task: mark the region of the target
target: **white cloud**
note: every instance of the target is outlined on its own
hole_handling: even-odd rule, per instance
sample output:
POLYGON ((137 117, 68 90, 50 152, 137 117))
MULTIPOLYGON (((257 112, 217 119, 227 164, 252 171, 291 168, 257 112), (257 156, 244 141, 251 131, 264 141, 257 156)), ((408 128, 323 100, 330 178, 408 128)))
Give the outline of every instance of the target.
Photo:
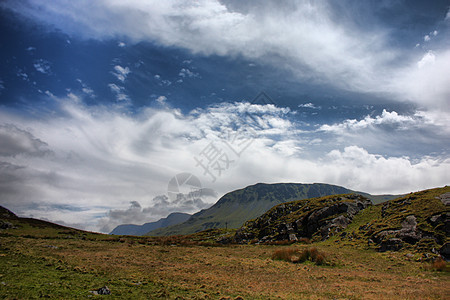
POLYGON ((126 44, 123 42, 119 42, 118 45, 118 47, 122 47, 120 48, 126 47, 126 44))
POLYGON ((187 68, 182 68, 179 73, 178 75, 181 77, 186 78, 186 77, 191 78, 198 78, 201 76, 197 73, 193 72, 187 68))
POLYGON ((162 96, 159 96, 156 100, 159 104, 164 105, 166 104, 167 97, 160 95, 162 96))
POLYGON ((321 126, 319 130, 332 132, 343 133, 347 131, 351 131, 365 129, 369 127, 374 127, 378 126, 383 125, 395 126, 397 130, 408 129, 415 125, 417 123, 421 123, 422 120, 410 116, 406 116, 400 115, 395 111, 389 112, 384 109, 381 115, 377 116, 374 118, 368 115, 363 119, 359 121, 355 119, 348 119, 341 123, 330 125, 325 124, 321 126))
POLYGON ((303 108, 319 109, 321 109, 321 107, 320 106, 316 107, 313 103, 306 103, 302 104, 299 104, 298 107, 303 108))
POLYGON ((109 83, 108 86, 112 92, 116 95, 116 99, 119 101, 126 101, 130 100, 129 96, 124 92, 125 88, 121 86, 119 86, 113 83, 109 83))
MULTIPOLYGON (((327 182, 338 182, 344 179, 348 185, 357 190, 366 190, 368 186, 372 186, 375 192, 383 193, 382 189, 377 189, 374 185, 387 186, 397 186, 396 192, 402 192, 400 186, 410 186, 411 191, 419 190, 425 188, 427 184, 420 180, 433 181, 442 176, 448 178, 447 172, 450 165, 450 159, 440 160, 426 157, 415 163, 406 157, 385 157, 368 153, 365 149, 355 146, 349 146, 344 149, 344 151, 334 150, 327 155, 327 161, 332 163, 326 176, 327 182), (431 178, 425 179, 427 173, 431 178)), ((446 185, 442 180, 440 186, 446 185)))
POLYGON ((417 61, 417 65, 419 69, 422 68, 428 64, 432 64, 431 65, 435 63, 435 60, 436 58, 432 51, 428 51, 422 58, 418 63, 417 61))
POLYGON ((46 60, 42 59, 39 59, 35 61, 33 65, 38 72, 45 74, 49 74, 51 73, 51 69, 50 62, 46 60))
POLYGON ((404 99, 412 100, 432 110, 438 109, 448 111, 450 110, 450 102, 447 100, 450 99, 450 50, 442 51, 430 51, 417 60, 418 61, 394 75, 392 79, 393 83, 389 88, 403 94, 404 99))
POLYGON ((77 83, 78 81, 82 87, 82 92, 92 98, 95 98, 96 96, 94 90, 92 89, 85 83, 80 79, 76 79, 77 83))
POLYGON ((431 40, 431 39, 429 35, 425 35, 424 37, 424 41, 427 42, 431 40))
POLYGON ((166 87, 171 85, 173 83, 170 80, 162 79, 160 75, 159 74, 155 74, 157 75, 154 75, 154 78, 158 81, 158 85, 161 86, 166 86, 166 87))
POLYGON ((125 67, 125 68, 119 65, 116 65, 114 68, 115 72, 112 72, 113 75, 117 77, 116 78, 122 82, 124 82, 127 77, 129 73, 131 73, 130 69, 127 67, 125 67))

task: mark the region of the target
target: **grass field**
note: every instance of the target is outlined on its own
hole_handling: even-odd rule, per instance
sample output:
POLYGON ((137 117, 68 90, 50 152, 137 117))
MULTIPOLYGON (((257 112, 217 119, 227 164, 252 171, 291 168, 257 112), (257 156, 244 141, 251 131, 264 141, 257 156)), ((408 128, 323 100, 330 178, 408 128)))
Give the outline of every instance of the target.
POLYGON ((0 298, 11 299, 48 298, 65 298, 108 297, 126 299, 238 299, 346 299, 446 299, 450 295, 449 272, 432 270, 429 262, 420 261, 420 254, 407 252, 391 252, 379 253, 373 250, 337 243, 332 240, 322 243, 281 246, 257 245, 234 245, 222 246, 209 242, 210 238, 205 234, 181 238, 115 237, 59 228, 23 224, 17 229, 0 230, 0 298), (282 249, 306 249, 314 246, 325 255, 327 263, 320 266, 312 262, 295 263, 272 259, 273 252, 282 249), (110 296, 95 295, 90 292, 106 285, 112 291, 110 296))

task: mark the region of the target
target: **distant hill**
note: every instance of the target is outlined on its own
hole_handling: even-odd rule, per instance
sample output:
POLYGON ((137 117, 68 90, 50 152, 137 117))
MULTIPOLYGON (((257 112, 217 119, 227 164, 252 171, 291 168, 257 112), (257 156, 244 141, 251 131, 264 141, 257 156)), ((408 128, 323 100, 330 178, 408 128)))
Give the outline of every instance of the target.
POLYGON ((17 217, 13 212, 2 206, 0 206, 0 219, 16 219, 17 217))
MULTIPOLYGON (((195 214, 185 222, 180 224, 150 231, 147 235, 154 236, 158 236, 184 234, 190 234, 207 229, 216 228, 239 228, 246 221, 260 216, 275 205, 291 201, 340 194, 356 193, 346 188, 334 185, 318 183, 310 184, 288 183, 267 184, 259 183, 254 185, 228 193, 218 200, 218 202, 211 207, 195 214)), ((376 203, 397 197, 393 195, 373 196, 366 193, 360 193, 376 203)))
POLYGON ((187 221, 191 216, 190 214, 182 213, 171 213, 170 215, 155 222, 151 222, 140 225, 126 224, 117 226, 110 234, 115 235, 134 235, 139 236, 144 235, 150 231, 161 228, 163 228, 181 223, 187 221))
POLYGON ((84 231, 60 225, 50 222, 38 219, 30 218, 25 218, 19 217, 13 213, 13 212, 2 206, 0 206, 0 229, 15 229, 21 227, 43 229, 42 232, 46 230, 54 231, 55 230, 66 230, 75 232, 84 232, 84 231))

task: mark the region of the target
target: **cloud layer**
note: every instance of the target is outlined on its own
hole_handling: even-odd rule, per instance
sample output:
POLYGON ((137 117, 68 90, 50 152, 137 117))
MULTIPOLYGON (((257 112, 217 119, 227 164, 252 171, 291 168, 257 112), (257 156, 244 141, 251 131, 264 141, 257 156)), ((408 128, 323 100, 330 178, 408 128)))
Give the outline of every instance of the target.
MULTIPOLYGON (((444 11, 441 20, 435 20, 441 30, 432 29, 426 36, 427 45, 419 49, 412 44, 409 51, 394 46, 391 27, 380 22, 375 25, 370 23, 375 17, 376 9, 390 9, 389 5, 381 4, 370 14, 355 3, 346 2, 345 9, 330 1, 301 2, 289 1, 282 4, 272 1, 251 5, 205 0, 193 2, 177 1, 124 1, 117 0, 44 2, 35 0, 23 1, 7 1, 2 5, 23 15, 57 27, 68 33, 88 38, 105 39, 123 37, 133 42, 148 41, 165 46, 184 48, 203 55, 242 56, 249 59, 291 70, 299 80, 311 80, 353 91, 387 94, 400 101, 411 101, 430 107, 449 110, 448 100, 450 95, 450 57, 448 45, 438 32, 449 32, 444 11), (365 20, 367 27, 357 19, 358 14, 365 20)), ((116 66, 115 74, 119 80, 124 81, 128 72, 120 66, 116 66)), ((179 75, 187 76, 196 75, 186 70, 179 75)), ((417 41, 424 39, 422 35, 417 37, 417 41)))

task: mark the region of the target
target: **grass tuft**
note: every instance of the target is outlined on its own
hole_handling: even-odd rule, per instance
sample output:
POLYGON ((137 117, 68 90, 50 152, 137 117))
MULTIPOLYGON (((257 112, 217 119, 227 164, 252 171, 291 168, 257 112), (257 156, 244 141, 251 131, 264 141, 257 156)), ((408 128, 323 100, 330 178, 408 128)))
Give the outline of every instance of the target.
POLYGON ((448 271, 447 265, 446 261, 439 257, 431 263, 431 268, 432 270, 441 271, 448 271))
POLYGON ((272 255, 272 260, 280 260, 295 263, 302 263, 306 261, 310 261, 315 263, 318 265, 322 265, 326 264, 326 255, 318 250, 317 248, 313 247, 301 251, 297 249, 293 248, 279 249, 275 251, 272 255))

